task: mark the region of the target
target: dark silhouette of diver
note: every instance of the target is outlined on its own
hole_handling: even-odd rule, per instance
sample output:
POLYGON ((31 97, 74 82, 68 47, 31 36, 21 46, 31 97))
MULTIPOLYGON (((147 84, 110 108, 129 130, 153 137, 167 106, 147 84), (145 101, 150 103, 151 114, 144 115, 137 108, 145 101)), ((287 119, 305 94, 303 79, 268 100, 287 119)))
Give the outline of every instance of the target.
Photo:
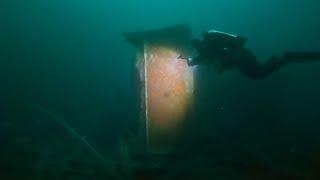
POLYGON ((284 53, 282 57, 277 57, 273 56, 267 61, 263 64, 259 62, 254 54, 248 49, 244 47, 247 40, 245 37, 239 36, 217 31, 211 30, 204 33, 202 40, 193 40, 192 43, 193 48, 196 50, 197 55, 193 58, 189 58, 182 56, 178 57, 181 59, 184 59, 188 61, 189 66, 207 64, 214 64, 219 67, 220 72, 227 69, 237 68, 241 73, 248 77, 252 79, 263 79, 267 77, 274 72, 278 70, 282 67, 288 64, 293 63, 300 63, 314 61, 320 61, 320 52, 290 52, 284 53))

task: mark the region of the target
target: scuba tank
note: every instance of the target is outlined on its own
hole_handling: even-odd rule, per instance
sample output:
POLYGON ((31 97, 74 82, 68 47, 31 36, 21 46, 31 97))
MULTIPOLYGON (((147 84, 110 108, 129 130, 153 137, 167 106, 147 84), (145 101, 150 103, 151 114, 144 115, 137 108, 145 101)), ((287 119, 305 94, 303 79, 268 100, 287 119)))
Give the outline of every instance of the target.
POLYGON ((243 48, 247 41, 247 38, 242 36, 232 34, 214 30, 211 30, 205 33, 204 32, 203 42, 211 44, 210 45, 210 46, 218 48, 243 48))

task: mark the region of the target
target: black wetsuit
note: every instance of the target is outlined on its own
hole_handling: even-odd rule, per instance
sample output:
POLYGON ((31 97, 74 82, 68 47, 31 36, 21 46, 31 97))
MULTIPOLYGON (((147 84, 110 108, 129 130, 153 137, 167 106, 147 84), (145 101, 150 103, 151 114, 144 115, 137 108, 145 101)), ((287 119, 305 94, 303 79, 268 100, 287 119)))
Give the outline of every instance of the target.
POLYGON ((248 77, 252 79, 263 79, 267 77, 271 74, 276 71, 280 68, 290 63, 299 63, 313 61, 320 61, 320 52, 294 52, 286 53, 280 57, 272 57, 264 63, 260 63, 257 59, 255 55, 248 49, 242 46, 236 46, 230 45, 221 41, 225 41, 225 37, 221 38, 219 36, 218 43, 216 36, 214 40, 207 36, 205 36, 202 41, 196 40, 192 43, 197 52, 198 56, 197 56, 188 64, 193 65, 210 64, 219 63, 222 69, 222 70, 227 69, 236 68, 243 74, 248 77))

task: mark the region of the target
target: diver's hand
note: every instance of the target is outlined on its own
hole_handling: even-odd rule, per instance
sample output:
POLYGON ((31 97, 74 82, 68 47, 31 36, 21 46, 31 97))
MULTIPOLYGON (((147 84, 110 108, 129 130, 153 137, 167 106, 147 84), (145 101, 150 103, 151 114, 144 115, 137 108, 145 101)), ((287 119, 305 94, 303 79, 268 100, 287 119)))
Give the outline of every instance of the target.
POLYGON ((193 66, 194 64, 194 60, 193 59, 195 58, 189 57, 185 57, 187 56, 180 55, 180 57, 179 55, 177 59, 186 61, 188 65, 189 66, 193 66))
POLYGON ((183 55, 180 55, 176 58, 178 59, 185 60, 189 59, 187 57, 183 55))

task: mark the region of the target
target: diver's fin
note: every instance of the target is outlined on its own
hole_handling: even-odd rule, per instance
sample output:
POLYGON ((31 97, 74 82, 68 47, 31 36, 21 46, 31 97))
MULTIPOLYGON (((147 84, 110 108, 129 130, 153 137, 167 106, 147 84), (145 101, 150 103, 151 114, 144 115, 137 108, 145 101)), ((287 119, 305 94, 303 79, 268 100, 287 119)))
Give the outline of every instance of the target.
POLYGON ((285 54, 284 52, 283 58, 294 62, 303 62, 315 60, 315 61, 318 60, 320 61, 320 52, 286 52, 285 54))

